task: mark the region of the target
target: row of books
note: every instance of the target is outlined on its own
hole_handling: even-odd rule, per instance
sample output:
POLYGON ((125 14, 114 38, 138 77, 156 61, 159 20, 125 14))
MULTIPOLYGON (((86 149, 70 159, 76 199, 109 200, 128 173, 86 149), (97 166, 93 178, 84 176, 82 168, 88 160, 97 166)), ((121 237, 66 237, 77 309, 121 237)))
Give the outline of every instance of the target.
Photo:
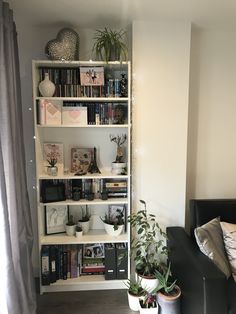
MULTIPOLYGON (((41 202, 50 201, 45 199, 45 190, 49 190, 50 187, 56 187, 60 186, 62 191, 63 195, 61 200, 67 200, 74 199, 74 192, 79 193, 79 199, 86 199, 89 193, 94 193, 94 198, 96 199, 100 198, 102 192, 106 192, 108 198, 123 198, 127 197, 127 181, 119 179, 115 180, 116 179, 87 179, 81 178, 83 179, 71 179, 65 180, 61 179, 47 180, 41 180, 41 202)), ((56 199, 52 199, 52 201, 56 201, 56 199)), ((58 187, 57 190, 58 193, 58 187)))
POLYGON ((43 245, 41 249, 41 277, 42 285, 49 285, 61 279, 62 280, 77 278, 84 275, 105 275, 105 279, 109 280, 114 279, 126 279, 128 270, 127 243, 106 243, 108 244, 99 243, 89 244, 69 245, 43 245))
POLYGON ((69 102, 63 102, 59 100, 54 100, 40 99, 38 103, 38 119, 37 123, 41 125, 86 125, 123 124, 127 123, 127 105, 119 103, 91 103, 69 102))
MULTIPOLYGON (((39 81, 42 81, 44 78, 46 73, 48 73, 50 79, 55 85, 55 91, 54 96, 57 97, 128 97, 121 90, 121 77, 120 79, 112 77, 110 73, 106 80, 104 78, 104 67, 91 67, 69 68, 47 68, 43 67, 39 69, 39 81)), ((39 96, 40 94, 39 90, 38 92, 39 96)))

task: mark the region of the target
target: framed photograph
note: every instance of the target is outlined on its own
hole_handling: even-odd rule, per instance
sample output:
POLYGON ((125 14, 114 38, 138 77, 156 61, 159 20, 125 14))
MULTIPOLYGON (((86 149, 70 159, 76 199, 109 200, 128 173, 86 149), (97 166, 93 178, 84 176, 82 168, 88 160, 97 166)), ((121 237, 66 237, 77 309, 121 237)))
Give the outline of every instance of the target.
POLYGON ((69 215, 68 210, 68 206, 66 205, 46 205, 45 208, 45 234, 47 235, 60 233, 64 233, 65 231, 65 225, 68 221, 69 215))
POLYGON ((105 257, 104 248, 104 244, 100 243, 95 243, 97 244, 84 244, 83 251, 83 258, 86 259, 86 258, 89 259, 93 258, 95 259, 99 258, 103 258, 105 257))
POLYGON ((81 86, 100 86, 104 85, 104 68, 102 67, 80 67, 80 78, 81 86))
POLYGON ((91 162, 93 157, 93 148, 77 148, 75 147, 71 149, 71 173, 77 173, 80 175, 86 174, 87 173, 91 162))

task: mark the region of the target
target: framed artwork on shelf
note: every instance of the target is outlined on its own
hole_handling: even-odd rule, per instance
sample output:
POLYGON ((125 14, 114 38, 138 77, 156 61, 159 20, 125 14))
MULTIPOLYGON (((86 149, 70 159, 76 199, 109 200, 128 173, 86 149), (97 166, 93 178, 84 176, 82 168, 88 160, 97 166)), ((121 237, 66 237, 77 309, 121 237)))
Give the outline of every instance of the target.
POLYGON ((102 243, 96 243, 94 244, 84 244, 83 251, 83 257, 84 259, 89 258, 89 259, 94 258, 103 258, 105 257, 104 248, 104 244, 102 243))
POLYGON ((93 148, 83 148, 73 147, 71 150, 71 173, 76 173, 79 175, 83 175, 87 173, 90 165, 93 158, 93 148))
POLYGON ((81 86, 100 86, 104 85, 104 68, 102 67, 80 67, 80 78, 81 86))
POLYGON ((63 143, 44 143, 43 146, 43 160, 44 172, 47 173, 47 168, 49 165, 49 161, 53 159, 57 160, 56 161, 56 165, 58 168, 58 174, 63 174, 64 170, 64 166, 63 147, 63 143))
POLYGON ((46 205, 45 208, 45 234, 48 235, 62 233, 66 232, 65 231, 65 225, 68 221, 68 214, 69 216, 68 210, 68 206, 66 205, 46 205))

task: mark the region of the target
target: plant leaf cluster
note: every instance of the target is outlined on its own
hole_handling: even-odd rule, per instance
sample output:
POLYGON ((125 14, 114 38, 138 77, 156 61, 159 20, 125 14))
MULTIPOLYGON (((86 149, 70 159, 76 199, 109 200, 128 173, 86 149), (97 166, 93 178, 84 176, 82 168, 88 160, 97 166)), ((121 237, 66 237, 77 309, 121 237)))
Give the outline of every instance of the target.
POLYGON ((95 53, 97 58, 101 60, 105 60, 107 62, 112 60, 113 58, 113 53, 115 58, 115 59, 120 61, 125 60, 127 60, 128 49, 126 45, 123 41, 123 37, 127 33, 122 29, 118 31, 109 29, 105 27, 104 30, 96 30, 96 32, 94 38, 95 41, 93 46, 93 50, 95 53))
POLYGON ((171 295, 171 294, 175 288, 176 280, 171 280, 171 272, 170 267, 171 265, 169 263, 167 270, 163 273, 157 270, 155 272, 155 276, 159 281, 158 287, 155 290, 155 292, 162 291, 167 295, 171 295))
POLYGON ((124 225, 124 216, 125 206, 122 210, 118 208, 117 208, 116 212, 116 216, 115 217, 111 216, 110 211, 107 212, 109 213, 106 213, 104 218, 100 217, 103 222, 110 225, 113 225, 114 230, 118 230, 118 226, 124 225))
POLYGON ((161 255, 167 255, 167 249, 164 244, 164 240, 166 237, 165 231, 164 233, 156 220, 156 216, 152 214, 147 214, 146 201, 140 200, 141 204, 144 206, 144 210, 140 210, 135 214, 133 214, 127 218, 135 232, 136 230, 137 237, 133 237, 131 244, 131 256, 133 256, 136 265, 136 269, 138 273, 142 275, 153 276, 155 271, 159 269, 160 270, 162 266, 161 259, 161 255))
POLYGON ((82 214, 82 218, 78 221, 82 222, 86 222, 90 220, 91 214, 89 213, 89 209, 87 204, 84 209, 81 205, 82 214))

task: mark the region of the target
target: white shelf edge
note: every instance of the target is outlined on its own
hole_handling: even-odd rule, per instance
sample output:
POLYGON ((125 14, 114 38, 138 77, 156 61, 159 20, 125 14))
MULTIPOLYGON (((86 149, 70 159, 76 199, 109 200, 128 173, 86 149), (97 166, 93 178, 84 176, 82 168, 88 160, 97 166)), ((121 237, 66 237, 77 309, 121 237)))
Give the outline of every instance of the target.
POLYGON ((51 180, 58 179, 62 179, 66 180, 71 179, 128 179, 129 175, 128 174, 124 175, 116 175, 106 172, 102 172, 100 175, 99 173, 93 174, 87 174, 79 176, 77 176, 73 174, 64 175, 50 176, 46 174, 40 174, 38 177, 39 180, 47 179, 51 180))
POLYGON ((129 98, 127 97, 41 97, 37 96, 36 98, 35 96, 35 100, 45 99, 50 100, 54 100, 69 101, 73 101, 90 102, 128 102, 129 98))
POLYGON ((41 286, 41 293, 48 292, 71 291, 95 290, 117 289, 126 289, 125 283, 127 279, 119 280, 105 280, 104 275, 88 275, 86 276, 81 276, 77 278, 64 280, 59 280, 55 283, 52 284, 48 286, 41 286))
POLYGON ((70 205, 68 206, 77 205, 89 205, 87 204, 93 205, 97 205, 108 204, 106 205, 112 204, 116 205, 117 204, 128 204, 128 198, 111 198, 107 200, 94 199, 93 201, 89 201, 84 199, 79 201, 68 200, 55 202, 43 203, 39 203, 42 205, 54 205, 52 206, 59 205, 70 205))
POLYGON ((123 242, 128 243, 128 233, 124 233, 116 237, 108 235, 103 228, 98 230, 91 230, 86 234, 79 238, 77 238, 74 236, 68 236, 64 233, 60 234, 50 235, 41 236, 40 239, 40 244, 43 245, 57 245, 76 244, 97 243, 119 243, 123 242))
POLYGON ((124 124, 120 125, 116 124, 115 126, 115 124, 111 125, 113 124, 107 125, 109 124, 92 125, 59 125, 41 125, 37 124, 37 126, 39 129, 42 128, 128 128, 129 126, 128 124, 124 124))

